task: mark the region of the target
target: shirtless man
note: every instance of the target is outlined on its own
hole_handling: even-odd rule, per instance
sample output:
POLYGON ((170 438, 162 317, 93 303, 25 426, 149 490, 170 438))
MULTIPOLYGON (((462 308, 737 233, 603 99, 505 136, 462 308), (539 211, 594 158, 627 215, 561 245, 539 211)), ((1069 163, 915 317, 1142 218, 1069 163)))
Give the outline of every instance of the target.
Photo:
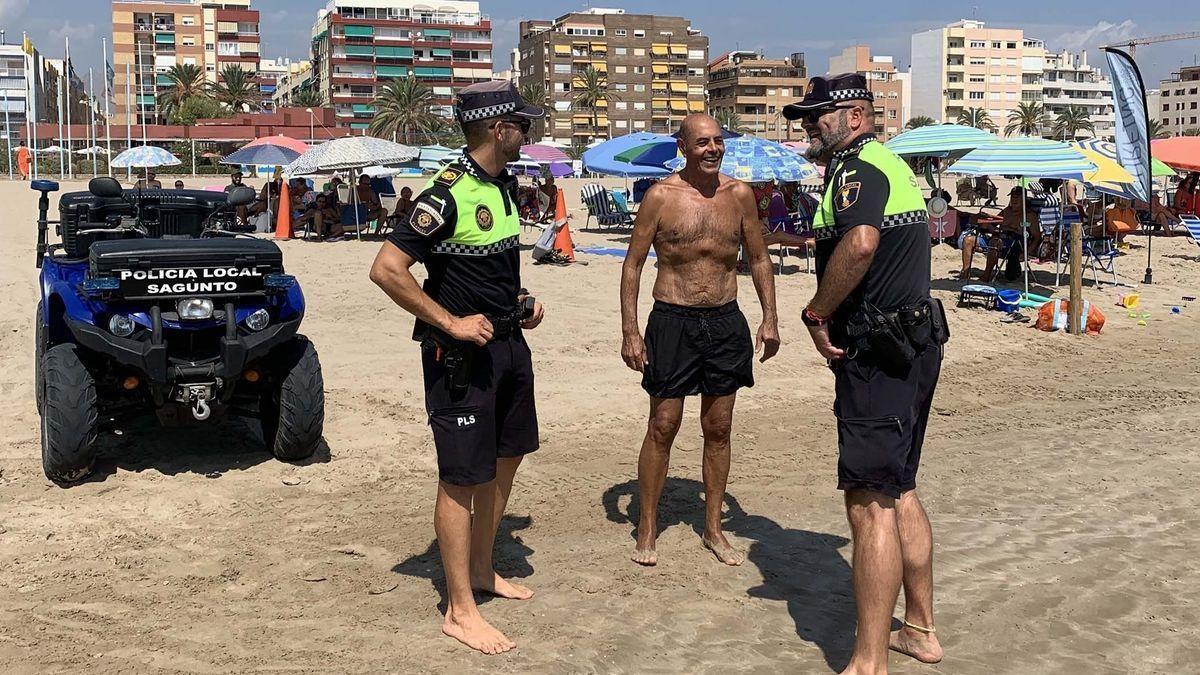
POLYGON ((651 397, 648 428, 640 451, 638 476, 641 510, 633 562, 649 566, 656 565, 657 508, 667 474, 670 449, 680 425, 685 396, 700 394, 704 450, 705 522, 703 542, 723 564, 741 565, 745 555, 731 546, 721 528, 721 513, 730 463, 730 432, 737 388, 753 385, 753 353, 761 350, 763 362, 775 355, 779 345, 773 274, 750 186, 719 172, 725 148, 719 124, 709 115, 692 114, 682 122, 677 145, 685 157, 685 168, 649 189, 639 210, 622 272, 621 297, 623 339, 622 356, 628 367, 643 374, 642 386, 651 397), (737 305, 736 268, 739 246, 744 241, 763 315, 753 349, 747 322, 737 305), (652 244, 657 254, 658 272, 653 291, 655 303, 648 320, 645 339, 640 335, 637 308, 641 272, 652 244))

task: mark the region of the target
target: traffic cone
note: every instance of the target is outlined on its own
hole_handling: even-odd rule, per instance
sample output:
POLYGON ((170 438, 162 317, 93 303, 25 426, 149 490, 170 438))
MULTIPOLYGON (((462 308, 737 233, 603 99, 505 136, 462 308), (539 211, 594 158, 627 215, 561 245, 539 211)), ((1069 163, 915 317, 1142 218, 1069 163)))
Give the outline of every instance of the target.
POLYGON ((565 196, 562 189, 556 189, 555 222, 563 223, 555 238, 554 247, 559 253, 572 263, 575 262, 575 257, 573 243, 569 230, 568 217, 565 201, 565 196))
POLYGON ((292 230, 289 187, 287 181, 283 181, 281 186, 278 212, 276 215, 276 219, 275 239, 288 239, 292 238, 292 230))

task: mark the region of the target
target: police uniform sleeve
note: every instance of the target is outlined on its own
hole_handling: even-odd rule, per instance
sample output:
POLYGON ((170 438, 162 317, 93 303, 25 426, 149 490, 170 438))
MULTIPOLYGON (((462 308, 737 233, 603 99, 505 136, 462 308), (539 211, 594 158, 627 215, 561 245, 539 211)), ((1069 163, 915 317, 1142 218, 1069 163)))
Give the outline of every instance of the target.
POLYGON ((388 240, 418 261, 423 262, 436 244, 449 238, 453 233, 457 217, 455 200, 447 187, 435 184, 424 191, 418 196, 408 217, 397 224, 388 240))
POLYGON ((842 236, 855 227, 865 224, 882 230, 885 209, 890 193, 889 181, 884 173, 872 164, 855 158, 847 162, 837 178, 838 182, 833 197, 836 231, 838 236, 842 236))

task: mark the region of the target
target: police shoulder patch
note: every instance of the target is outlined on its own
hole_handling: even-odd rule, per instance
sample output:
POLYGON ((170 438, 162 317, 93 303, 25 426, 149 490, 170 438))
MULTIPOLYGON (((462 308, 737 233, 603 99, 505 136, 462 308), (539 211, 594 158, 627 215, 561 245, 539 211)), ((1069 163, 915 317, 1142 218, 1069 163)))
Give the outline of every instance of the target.
POLYGON ((857 181, 843 184, 834 197, 834 200, 837 211, 843 211, 851 207, 858 201, 861 190, 861 183, 857 181))
POLYGON ((448 187, 452 186, 464 175, 464 171, 452 165, 442 171, 435 179, 435 183, 448 187))
POLYGON ((491 230, 494 224, 494 216, 486 205, 482 204, 479 204, 476 209, 476 222, 481 231, 487 231, 491 230))
POLYGON ((441 212, 435 206, 423 200, 415 204, 408 223, 412 229, 420 234, 428 236, 444 226, 446 221, 441 212))

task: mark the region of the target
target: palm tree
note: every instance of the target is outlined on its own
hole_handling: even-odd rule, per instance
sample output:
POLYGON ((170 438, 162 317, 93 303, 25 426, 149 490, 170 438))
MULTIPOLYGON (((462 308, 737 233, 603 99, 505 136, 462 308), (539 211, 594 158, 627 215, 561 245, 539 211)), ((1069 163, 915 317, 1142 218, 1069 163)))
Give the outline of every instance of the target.
POLYGON ((157 102, 163 116, 169 119, 183 104, 188 99, 194 97, 209 97, 210 84, 206 82, 203 70, 198 66, 191 64, 173 65, 165 75, 171 82, 167 89, 158 93, 157 102))
POLYGON ((1181 136, 1186 137, 1193 137, 1200 136, 1200 128, 1190 128, 1181 132, 1181 136))
POLYGON ((572 88, 575 94, 572 100, 572 106, 577 109, 590 109, 591 113, 592 131, 591 137, 595 135, 598 124, 598 110, 601 101, 620 100, 620 96, 608 90, 607 75, 588 65, 586 70, 576 76, 572 84, 572 88))
POLYGON ((260 93, 257 85, 253 80, 253 73, 243 69, 238 65, 231 64, 225 66, 220 72, 220 81, 212 87, 213 92, 216 99, 234 112, 253 111, 260 107, 260 93))
POLYGON ((1074 140, 1081 131, 1094 132, 1094 125, 1090 118, 1090 113, 1084 108, 1076 106, 1069 106, 1057 115, 1054 123, 1053 135, 1064 140, 1074 140))
POLYGON ((1048 117, 1043 106, 1036 101, 1020 102, 1018 109, 1010 112, 1008 116, 1008 123, 1004 130, 1006 137, 1015 133, 1031 136, 1039 135, 1042 128, 1048 123, 1048 117))
POLYGON ((299 90, 293 94, 290 102, 290 106, 308 108, 322 107, 324 102, 320 93, 316 88, 311 86, 299 90))
MULTIPOLYGON (((547 97, 545 86, 541 81, 530 81, 521 85, 520 94, 527 104, 544 108, 546 107, 547 97)), ((545 134, 545 130, 550 122, 550 110, 546 110, 546 117, 535 120, 530 134, 532 141, 539 141, 545 134)))
POLYGON ((716 111, 714 117, 718 123, 722 128, 735 133, 743 133, 746 129, 743 124, 740 116, 734 108, 722 108, 716 111))
POLYGON ((983 130, 990 131, 995 129, 995 125, 990 118, 987 110, 980 108, 966 108, 960 112, 957 119, 957 123, 983 130))
POLYGON ((1163 128, 1162 123, 1157 119, 1150 119, 1148 122, 1148 131, 1150 138, 1157 139, 1166 138, 1170 136, 1169 132, 1163 128))
POLYGON ((441 119, 431 110, 434 103, 434 92, 411 73, 405 77, 393 79, 381 89, 371 103, 376 111, 368 132, 377 137, 399 139, 408 144, 412 143, 414 134, 423 134, 427 137, 440 130, 443 124, 441 119))
POLYGON ((905 125, 905 129, 914 129, 922 127, 936 125, 936 121, 930 117, 924 115, 912 117, 905 125))

